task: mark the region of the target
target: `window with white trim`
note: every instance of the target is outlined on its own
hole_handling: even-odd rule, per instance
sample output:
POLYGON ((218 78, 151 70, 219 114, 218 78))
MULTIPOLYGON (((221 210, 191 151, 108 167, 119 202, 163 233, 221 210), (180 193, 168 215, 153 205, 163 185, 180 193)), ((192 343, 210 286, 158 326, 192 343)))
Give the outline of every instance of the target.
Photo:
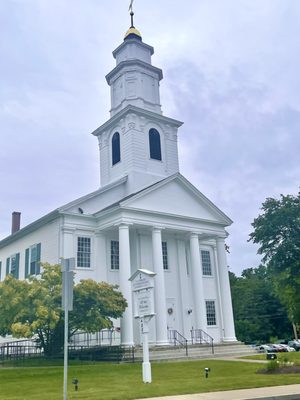
POLYGON ((216 316, 215 301, 213 300, 207 300, 206 303, 206 309, 207 325, 210 326, 215 326, 216 324, 216 316))
POLYGON ((167 243, 168 242, 164 241, 162 243, 162 250, 163 264, 163 268, 164 270, 168 270, 169 269, 168 260, 168 252, 167 243))
POLYGON ((111 240, 111 270, 119 270, 119 241, 113 240, 111 240))
POLYGON ((30 275, 39 275, 40 273, 40 263, 41 247, 41 243, 39 243, 31 246, 25 250, 25 278, 26 278, 30 275))
POLYGON ((120 136, 119 132, 115 132, 112 138, 112 165, 114 165, 121 161, 120 141, 120 136))
POLYGON ((78 237, 77 240, 77 267, 80 268, 90 268, 91 266, 91 238, 89 237, 78 237))
POLYGON ((158 131, 156 129, 152 128, 149 131, 149 144, 150 154, 150 158, 153 159, 161 161, 162 160, 161 151, 161 146, 160 135, 158 131))
POLYGON ((17 253, 7 258, 6 263, 6 275, 10 275, 9 274, 13 276, 17 279, 19 278, 19 267, 20 253, 17 253))
POLYGON ((202 274, 207 276, 211 276, 212 274, 211 261, 210 252, 207 250, 201 250, 202 271, 202 274))
POLYGON ((190 260, 189 247, 186 243, 185 249, 186 263, 186 273, 188 277, 190 274, 190 260))

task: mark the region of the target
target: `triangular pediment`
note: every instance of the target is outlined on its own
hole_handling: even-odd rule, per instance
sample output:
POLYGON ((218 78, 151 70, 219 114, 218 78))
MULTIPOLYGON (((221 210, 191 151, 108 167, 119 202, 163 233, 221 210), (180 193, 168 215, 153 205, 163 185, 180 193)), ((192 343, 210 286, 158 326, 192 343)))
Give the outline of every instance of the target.
POLYGON ((209 221, 227 226, 232 223, 231 219, 228 217, 216 206, 200 192, 188 181, 179 173, 174 176, 166 179, 156 184, 125 200, 120 203, 121 207, 139 210, 149 211, 177 216, 202 220, 209 221))

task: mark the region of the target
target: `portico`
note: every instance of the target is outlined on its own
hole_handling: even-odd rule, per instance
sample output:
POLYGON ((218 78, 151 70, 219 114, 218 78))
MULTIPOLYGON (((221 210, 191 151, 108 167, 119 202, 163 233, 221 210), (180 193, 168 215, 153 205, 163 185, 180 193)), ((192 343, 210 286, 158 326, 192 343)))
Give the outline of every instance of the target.
MULTIPOLYGON (((164 214, 142 210, 141 205, 142 197, 140 192, 138 196, 132 196, 130 200, 121 201, 114 209, 109 218, 96 217, 105 224, 99 224, 97 238, 101 237, 100 245, 103 251, 103 240, 106 248, 105 255, 102 259, 101 264, 106 266, 106 275, 108 280, 119 285, 121 290, 128 302, 128 307, 120 322, 122 344, 129 346, 140 341, 139 330, 136 323, 132 317, 132 296, 129 278, 137 269, 142 268, 152 271, 156 273, 154 290, 155 308, 156 316, 151 320, 150 342, 160 345, 165 345, 169 343, 168 334, 168 328, 176 329, 189 340, 191 336, 190 329, 201 329, 215 337, 217 341, 228 341, 235 340, 232 312, 231 306, 227 309, 231 303, 230 292, 225 301, 223 299, 229 287, 228 270, 226 260, 225 241, 225 231, 217 224, 211 224, 209 228, 200 220, 164 214), (119 269, 113 270, 111 263, 111 241, 119 243, 119 269), (207 301, 213 302, 216 322, 211 325, 207 325, 207 301), (209 258, 211 271, 207 271, 203 274, 203 263, 201 252, 205 253, 209 258), (170 326, 169 303, 173 298, 172 326, 170 326)), ((167 179, 185 185, 186 181, 180 175, 167 179)), ((150 194, 147 189, 143 203, 150 194)), ((95 248, 96 257, 102 257, 98 255, 99 250, 95 248)), ((157 190, 153 184, 153 192, 157 190)))

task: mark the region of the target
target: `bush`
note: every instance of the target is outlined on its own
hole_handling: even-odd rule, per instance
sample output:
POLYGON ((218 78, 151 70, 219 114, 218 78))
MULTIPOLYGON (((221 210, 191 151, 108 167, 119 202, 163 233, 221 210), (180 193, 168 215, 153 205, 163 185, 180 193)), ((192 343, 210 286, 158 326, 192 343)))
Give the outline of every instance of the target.
POLYGON ((267 371, 269 372, 273 372, 279 368, 279 362, 275 360, 272 360, 268 362, 267 367, 267 371))

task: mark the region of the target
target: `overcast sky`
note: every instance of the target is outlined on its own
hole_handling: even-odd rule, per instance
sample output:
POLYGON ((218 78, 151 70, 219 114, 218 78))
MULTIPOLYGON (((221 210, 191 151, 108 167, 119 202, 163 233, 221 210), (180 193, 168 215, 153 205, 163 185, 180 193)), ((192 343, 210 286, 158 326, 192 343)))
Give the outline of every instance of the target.
MULTIPOLYGON (((261 204, 267 197, 279 197, 279 193, 294 194, 298 193, 300 170, 300 0, 134 0, 135 26, 140 30, 144 42, 154 46, 153 64, 163 69, 164 78, 161 84, 161 98, 164 115, 184 121, 179 131, 180 172, 234 221, 228 241, 231 252, 228 259, 231 270, 238 274, 245 268, 258 266, 260 260, 255 246, 247 241, 253 219, 258 215, 261 204)), ((111 52, 122 42, 130 23, 128 11, 129 0, 0 0, 0 239, 10 234, 12 211, 22 211, 22 227, 61 205, 99 188, 98 140, 90 133, 109 118, 110 99, 109 90, 104 77, 115 65, 111 52)))

